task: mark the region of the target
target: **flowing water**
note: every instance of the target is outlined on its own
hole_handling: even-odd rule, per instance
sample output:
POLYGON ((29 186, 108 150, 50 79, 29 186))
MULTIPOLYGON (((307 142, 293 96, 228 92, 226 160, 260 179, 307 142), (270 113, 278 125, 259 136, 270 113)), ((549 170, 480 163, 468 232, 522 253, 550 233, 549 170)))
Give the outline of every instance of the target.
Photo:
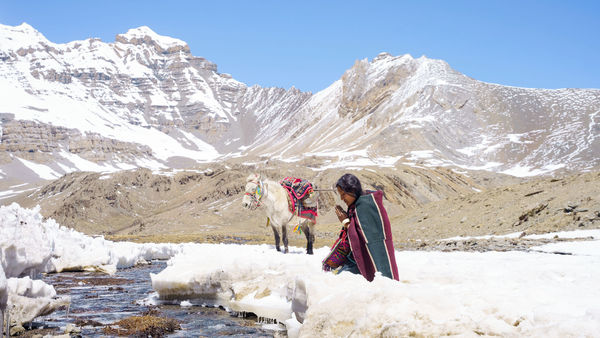
POLYGON ((158 305, 149 305, 153 293, 149 273, 158 273, 166 267, 165 262, 156 261, 149 265, 119 270, 112 276, 96 273, 82 272, 52 274, 44 277, 44 281, 54 286, 58 294, 71 296, 71 304, 69 309, 57 311, 48 316, 36 318, 35 326, 56 327, 61 329, 54 334, 63 332, 67 324, 73 324, 80 328, 82 336, 90 336, 103 335, 103 327, 130 316, 140 316, 150 311, 155 315, 176 319, 180 322, 181 329, 169 334, 170 337, 209 336, 247 336, 270 337, 283 333, 266 328, 278 327, 275 325, 264 325, 251 318, 240 318, 231 315, 222 309, 202 306, 158 305))

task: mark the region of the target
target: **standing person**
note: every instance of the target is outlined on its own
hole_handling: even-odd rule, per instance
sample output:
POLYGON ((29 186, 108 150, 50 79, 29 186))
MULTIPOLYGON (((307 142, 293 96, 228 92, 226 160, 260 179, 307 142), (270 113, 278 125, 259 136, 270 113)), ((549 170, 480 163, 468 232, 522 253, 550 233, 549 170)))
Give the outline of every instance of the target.
POLYGON ((399 280, 395 256, 390 223, 382 201, 383 197, 383 191, 373 191, 363 192, 361 184, 358 178, 351 174, 345 174, 336 182, 336 188, 342 200, 347 206, 347 212, 340 206, 336 204, 335 211, 343 226, 340 236, 329 256, 323 262, 324 269, 328 270, 336 267, 331 264, 332 258, 339 256, 346 241, 349 251, 342 263, 341 271, 348 271, 363 275, 368 281, 372 281, 377 270, 384 276, 399 280))

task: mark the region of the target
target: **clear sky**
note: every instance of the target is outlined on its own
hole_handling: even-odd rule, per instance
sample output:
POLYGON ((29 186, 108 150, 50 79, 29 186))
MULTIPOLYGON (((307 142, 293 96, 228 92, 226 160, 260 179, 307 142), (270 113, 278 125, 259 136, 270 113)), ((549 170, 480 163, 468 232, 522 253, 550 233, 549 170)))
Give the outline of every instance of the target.
POLYGON ((351 0, 291 1, 144 1, 134 0, 112 1, 44 1, 2 0, 0 4, 0 24, 16 25, 26 22, 44 34, 51 42, 62 43, 96 36, 107 42, 113 42, 116 34, 124 33, 130 28, 146 25, 158 33, 187 41, 194 55, 204 57, 217 64, 220 72, 229 73, 236 79, 250 85, 289 87, 294 86, 304 91, 316 92, 325 88, 340 77, 357 59, 372 58, 384 51, 394 55, 410 54, 414 57, 425 56, 446 61, 455 69, 478 80, 520 87, 553 88, 600 88, 600 1, 533 1, 491 0, 469 1, 355 1, 351 0))

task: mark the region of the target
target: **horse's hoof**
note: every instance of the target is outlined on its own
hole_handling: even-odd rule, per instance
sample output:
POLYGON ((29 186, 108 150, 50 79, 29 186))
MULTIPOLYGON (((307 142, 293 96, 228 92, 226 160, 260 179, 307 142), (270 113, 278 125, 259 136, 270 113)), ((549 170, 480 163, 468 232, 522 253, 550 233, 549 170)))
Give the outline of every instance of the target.
POLYGON ((276 249, 278 252, 282 252, 281 251, 280 247, 276 247, 276 249))
POLYGON ((286 248, 284 253, 288 254, 287 253, 289 252, 288 249, 289 248, 286 248))

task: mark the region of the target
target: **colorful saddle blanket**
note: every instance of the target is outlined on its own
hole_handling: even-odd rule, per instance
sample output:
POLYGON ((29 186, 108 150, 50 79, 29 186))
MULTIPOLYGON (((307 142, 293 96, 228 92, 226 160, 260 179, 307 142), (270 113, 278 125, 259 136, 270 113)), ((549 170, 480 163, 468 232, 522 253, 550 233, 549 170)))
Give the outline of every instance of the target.
POLYGON ((316 197, 312 197, 314 190, 313 185, 306 180, 292 177, 286 177, 280 181, 280 184, 287 190, 289 199, 288 198, 290 212, 297 215, 302 218, 308 219, 315 223, 316 223, 316 218, 318 214, 318 209, 316 201, 316 197))

